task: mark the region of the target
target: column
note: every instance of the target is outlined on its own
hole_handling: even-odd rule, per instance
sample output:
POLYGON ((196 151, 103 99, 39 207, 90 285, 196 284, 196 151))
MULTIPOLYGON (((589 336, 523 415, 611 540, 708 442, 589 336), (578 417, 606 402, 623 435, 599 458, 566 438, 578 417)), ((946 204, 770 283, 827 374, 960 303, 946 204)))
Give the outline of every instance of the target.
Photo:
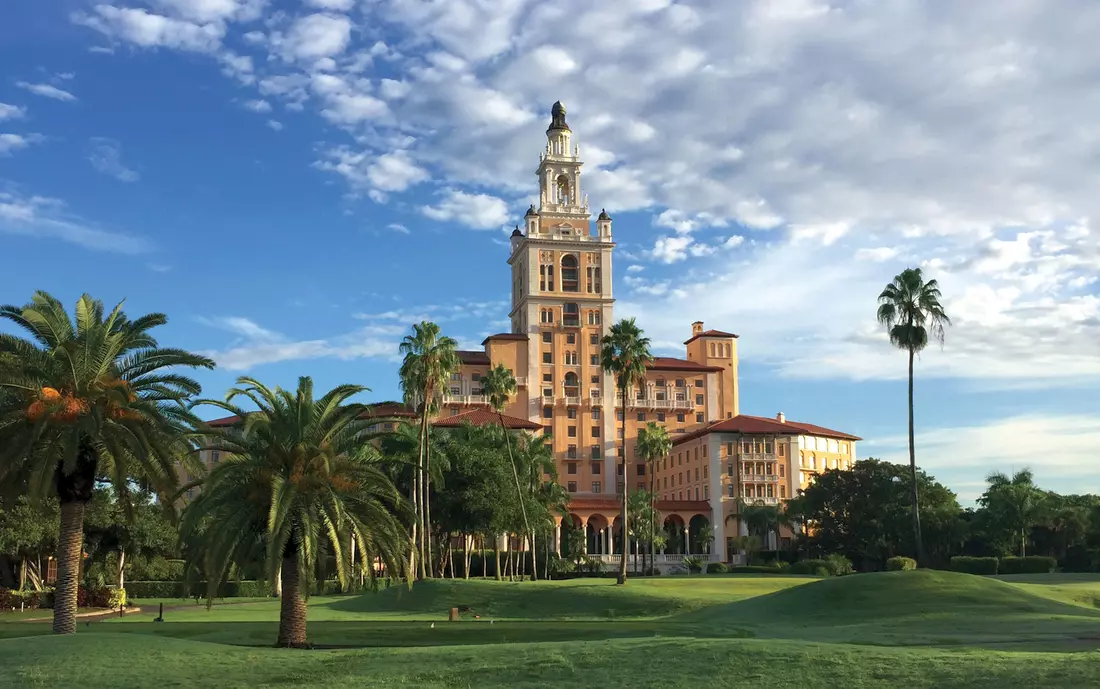
POLYGON ((581 532, 583 535, 583 554, 587 556, 588 554, 588 525, 586 519, 581 528, 581 532))
POLYGON ((560 556, 561 552, 561 523, 559 522, 555 524, 555 529, 553 539, 553 549, 556 555, 560 556))
POLYGON ((608 555, 614 555, 615 551, 614 546, 614 537, 612 529, 612 526, 609 525, 606 529, 606 537, 607 549, 606 551, 608 555))
POLYGON ((690 524, 686 523, 683 530, 684 538, 684 551, 685 555, 691 555, 690 524))

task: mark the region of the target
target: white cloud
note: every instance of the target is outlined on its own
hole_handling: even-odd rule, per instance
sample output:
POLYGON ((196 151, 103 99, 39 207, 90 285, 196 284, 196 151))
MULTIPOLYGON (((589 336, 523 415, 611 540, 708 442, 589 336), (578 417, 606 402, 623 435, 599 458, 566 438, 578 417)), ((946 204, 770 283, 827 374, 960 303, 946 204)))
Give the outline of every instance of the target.
POLYGON ((20 119, 24 117, 26 113, 26 109, 23 107, 12 105, 4 103, 0 103, 0 121, 7 119, 20 119))
POLYGON ((116 140, 100 137, 95 137, 90 140, 87 153, 87 159, 97 171, 123 182, 134 182, 140 180, 140 174, 124 165, 121 159, 121 144, 116 140))
POLYGON ((85 220, 66 211, 64 202, 52 198, 36 196, 26 196, 13 191, 0 191, 0 233, 26 236, 38 239, 56 239, 95 250, 129 254, 145 253, 151 249, 150 243, 143 238, 102 230, 85 220))
POLYGON ((114 39, 130 42, 145 48, 162 47, 194 52, 211 53, 219 49, 226 30, 225 25, 219 21, 200 23, 151 13, 143 9, 115 7, 111 5, 100 4, 95 6, 93 14, 76 13, 73 18, 75 22, 96 30, 114 39))
POLYGON ((266 123, 268 127, 274 131, 280 131, 285 127, 282 123, 276 120, 270 119, 266 123))
POLYGON ((10 156, 14 152, 25 148, 32 144, 42 141, 44 138, 37 134, 23 135, 8 133, 0 133, 0 157, 10 156))
POLYGON ((355 152, 343 146, 325 152, 325 158, 314 164, 320 169, 340 174, 355 188, 376 192, 376 200, 384 200, 386 192, 400 192, 429 178, 427 171, 415 165, 407 151, 398 150, 381 155, 373 155, 367 152, 355 152))
POLYGON ((409 234, 410 230, 404 225, 399 223, 391 223, 386 226, 391 230, 403 234, 409 234))
POLYGON ((247 371, 262 365, 285 361, 330 358, 345 360, 364 358, 396 359, 400 335, 405 328, 399 326, 369 325, 347 334, 321 339, 296 340, 262 326, 247 317, 198 318, 200 323, 229 332, 238 336, 223 349, 205 352, 222 368, 233 371, 247 371))
POLYGON ((260 99, 247 100, 243 105, 247 109, 259 113, 266 113, 272 111, 272 106, 268 101, 260 99))
POLYGON ((870 247, 868 248, 862 248, 856 251, 854 256, 856 260, 862 260, 879 262, 891 260, 899 255, 899 249, 892 247, 870 247))
POLYGON ((348 11, 354 8, 357 0, 305 0, 305 4, 321 9, 340 11, 348 11))
POLYGON ((23 81, 19 81, 16 85, 36 95, 65 102, 72 102, 77 100, 76 96, 69 92, 49 84, 39 83, 30 83, 23 81))
POLYGON ((302 60, 313 60, 324 57, 339 55, 345 50, 351 40, 351 22, 347 17, 327 14, 313 14, 298 19, 291 27, 286 37, 286 48, 288 56, 302 60))
POLYGON ((420 211, 426 216, 437 221, 455 221, 476 229, 495 229, 507 222, 509 215, 507 204, 501 199, 487 194, 469 194, 456 189, 447 189, 439 203, 434 206, 423 206, 420 211))
MULTIPOLYGON (((1100 417, 1081 414, 1059 415, 1027 414, 992 421, 984 424, 924 429, 919 428, 915 438, 918 465, 958 492, 962 501, 973 501, 984 489, 984 479, 992 471, 1011 472, 1030 467, 1036 474, 1036 482, 1044 488, 1062 493, 1100 492, 1100 468, 1095 461, 1096 447, 1100 446, 1100 417)), ((908 464, 908 441, 904 433, 861 444, 860 453, 863 457, 872 456, 898 463, 908 464)))

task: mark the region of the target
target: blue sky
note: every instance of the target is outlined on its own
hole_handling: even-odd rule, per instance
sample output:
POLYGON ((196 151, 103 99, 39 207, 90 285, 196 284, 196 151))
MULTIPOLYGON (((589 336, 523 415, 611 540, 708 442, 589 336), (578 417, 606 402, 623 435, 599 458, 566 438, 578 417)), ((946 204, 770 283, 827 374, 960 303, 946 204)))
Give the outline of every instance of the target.
POLYGON ((161 341, 213 354, 220 366, 201 381, 216 396, 244 372, 284 386, 309 373, 323 386, 349 381, 371 386, 376 399, 397 397, 395 346, 414 319, 432 318, 468 348, 508 326, 507 233, 535 197, 535 171, 551 102, 562 99, 586 165, 582 182, 594 208, 606 207, 615 219, 617 316, 636 316, 663 355, 681 356, 692 319, 740 334, 743 412, 812 422, 864 436, 859 454, 905 461, 905 361, 874 324, 874 297, 896 271, 916 264, 941 281, 953 321, 944 349, 930 348, 918 363, 918 462, 969 500, 988 471, 1032 466, 1043 485, 1063 491, 1098 491, 1100 301, 1095 283, 1100 257, 1095 228, 1100 87, 1087 77, 1100 67, 1100 48, 1074 28, 1100 11, 1085 1, 1056 14, 1036 2, 1018 2, 993 17, 968 4, 907 0, 880 7, 846 1, 688 2, 529 3, 522 0, 118 0, 9 3, 0 12, 0 302, 21 303, 42 288, 71 303, 84 291, 133 311, 170 314, 161 341))

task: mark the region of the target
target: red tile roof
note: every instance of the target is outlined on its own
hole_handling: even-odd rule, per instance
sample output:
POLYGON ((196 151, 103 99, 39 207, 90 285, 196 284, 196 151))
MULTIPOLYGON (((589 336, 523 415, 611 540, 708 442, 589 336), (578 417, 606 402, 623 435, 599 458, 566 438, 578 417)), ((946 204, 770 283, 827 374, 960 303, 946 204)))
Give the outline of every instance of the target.
POLYGON ((207 425, 213 427, 226 427, 234 425, 240 422, 240 417, 235 415, 211 420, 206 422, 207 425))
POLYGON ((711 433, 771 434, 780 435, 791 435, 810 434, 855 441, 863 439, 856 436, 813 425, 788 420, 781 422, 772 418, 744 415, 738 416, 715 422, 701 429, 678 437, 673 440, 673 445, 678 445, 711 433))
POLYGON ((710 329, 693 336, 683 343, 686 345, 697 339, 704 337, 738 338, 738 335, 722 331, 710 329))
POLYGON ((577 497, 569 499, 569 510, 621 510, 621 500, 614 498, 577 497))
MULTIPOLYGON (((434 421, 432 425, 438 428, 457 427, 465 423, 469 423, 475 426, 499 425, 501 417, 495 412, 484 409, 474 409, 453 416, 443 417, 434 421)), ((528 420, 503 414, 504 425, 511 430, 540 430, 543 426, 528 420)))
POLYGON ((646 367, 651 370, 663 370, 693 372, 716 372, 724 370, 722 367, 712 366, 708 366, 700 363, 687 360, 667 357, 654 357, 653 361, 646 367))
POLYGON ((524 341, 528 341, 528 335, 520 333, 499 333, 487 337, 482 343, 484 345, 488 342, 494 340, 503 340, 524 341))
POLYGON ((490 365, 490 357, 484 352, 459 350, 455 352, 461 362, 461 363, 469 365, 490 365))

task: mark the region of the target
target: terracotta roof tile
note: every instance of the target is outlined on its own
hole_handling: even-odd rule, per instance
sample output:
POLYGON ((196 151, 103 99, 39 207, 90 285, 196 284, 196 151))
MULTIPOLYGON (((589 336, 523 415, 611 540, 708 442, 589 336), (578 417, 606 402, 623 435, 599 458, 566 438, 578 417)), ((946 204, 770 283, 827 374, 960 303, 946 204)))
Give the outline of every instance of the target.
POLYGON ((490 357, 484 352, 459 350, 455 352, 461 362, 461 363, 469 365, 490 365, 490 357))
POLYGON ((715 372, 724 370, 720 367, 714 366, 709 366, 696 362, 687 360, 668 357, 654 357, 653 361, 646 367, 651 370, 665 370, 695 372, 715 372))
MULTIPOLYGON (((497 413, 486 409, 474 409, 452 416, 439 418, 432 422, 433 426, 438 428, 457 427, 465 423, 469 423, 475 426, 500 425, 500 418, 497 413)), ((541 425, 522 418, 507 415, 503 415, 504 425, 511 430, 541 430, 541 425)))
POLYGON ((678 445, 711 433, 773 434, 780 435, 798 435, 806 433, 841 439, 857 441, 863 439, 856 436, 813 425, 788 420, 781 422, 772 418, 744 415, 738 416, 715 422, 701 429, 678 437, 674 439, 673 445, 678 445))
POLYGON ((693 336, 683 343, 686 345, 697 339, 705 337, 738 338, 738 335, 732 333, 711 329, 693 336))
POLYGON ((484 345, 488 342, 494 340, 501 340, 524 341, 528 341, 528 335, 520 333, 499 333, 487 337, 482 343, 484 345))

